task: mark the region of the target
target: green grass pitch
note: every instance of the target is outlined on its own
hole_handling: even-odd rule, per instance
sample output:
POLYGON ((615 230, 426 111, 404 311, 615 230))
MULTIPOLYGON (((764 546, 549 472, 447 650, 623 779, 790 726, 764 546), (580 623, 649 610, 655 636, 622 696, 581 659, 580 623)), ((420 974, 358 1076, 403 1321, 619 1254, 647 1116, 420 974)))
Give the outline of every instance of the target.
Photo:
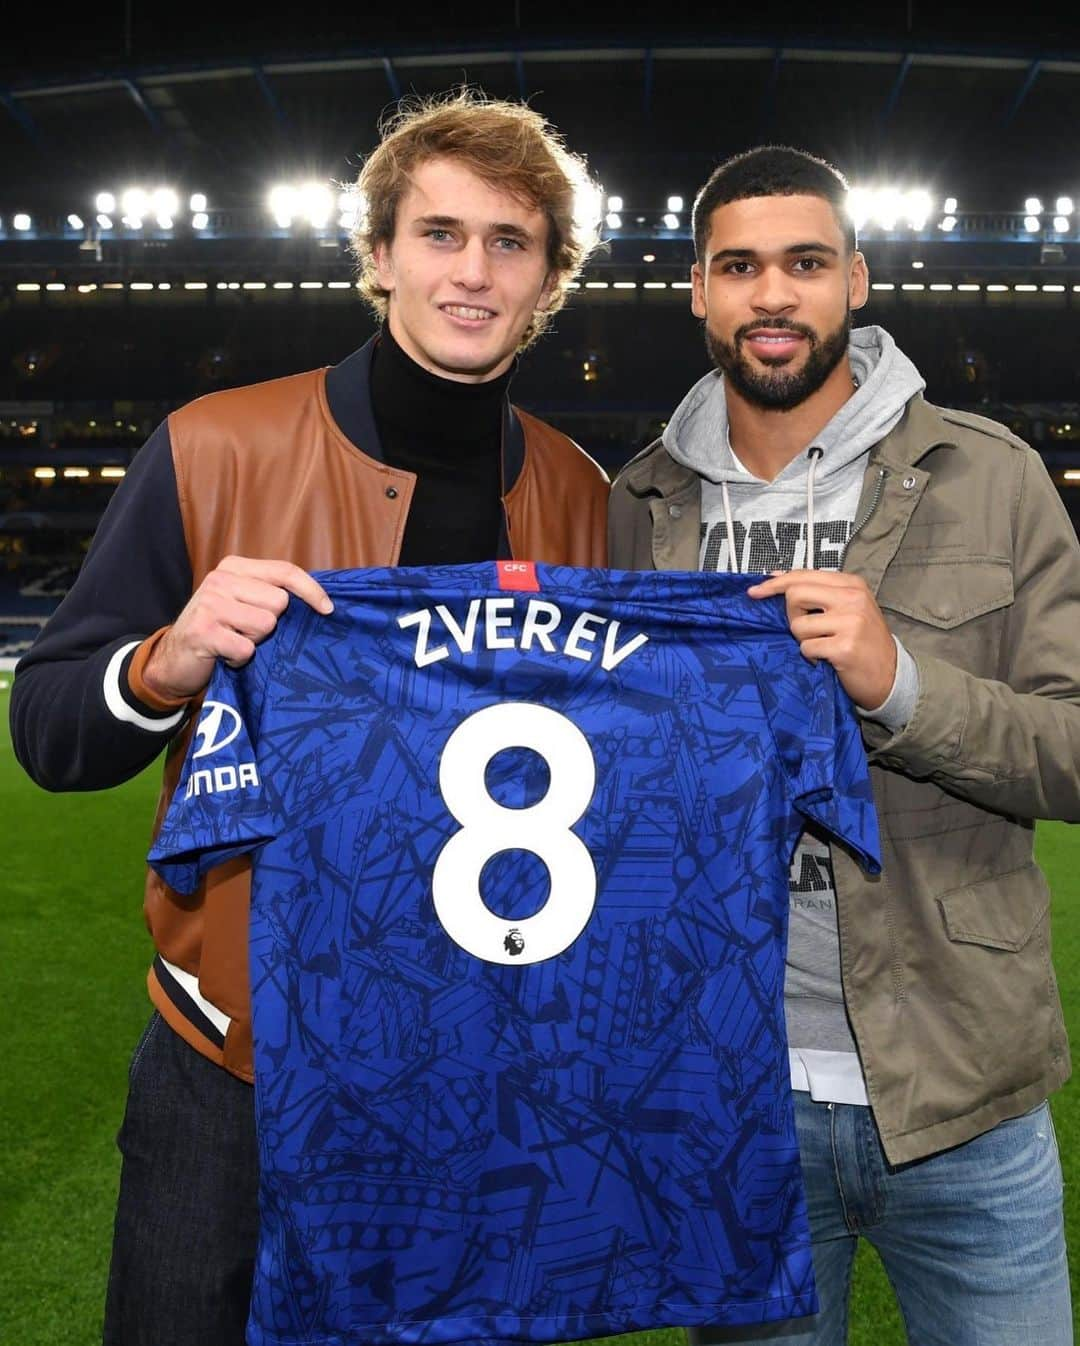
MULTIPOLYGON (((158 775, 157 767, 119 789, 99 794, 48 796, 28 782, 14 762, 6 731, 8 693, 0 688, 0 807, 6 850, 0 917, 0 965, 7 1016, 0 1094, 0 1341, 21 1346, 95 1346, 101 1339, 102 1305, 118 1168, 114 1139, 121 1118, 128 1058, 149 1013, 144 981, 151 948, 141 920, 142 857, 147 847, 158 775)), ((1080 830, 1047 824, 1038 829, 1038 850, 1053 888, 1055 955, 1067 1020, 1080 1029, 1080 830)), ((863 1247, 857 1266, 851 1346, 901 1346, 904 1340, 896 1305, 874 1254, 863 1247)), ((1067 1228, 1072 1248, 1077 1246, 1080 1205, 1075 1178, 1080 1176, 1080 1090, 1073 1084, 1054 1098, 1054 1113, 1065 1171, 1067 1228)), ((681 1330, 644 1333, 622 1339, 627 1346, 684 1346, 681 1330)), ((1074 1303, 1080 1301, 1074 1269, 1074 1303)))

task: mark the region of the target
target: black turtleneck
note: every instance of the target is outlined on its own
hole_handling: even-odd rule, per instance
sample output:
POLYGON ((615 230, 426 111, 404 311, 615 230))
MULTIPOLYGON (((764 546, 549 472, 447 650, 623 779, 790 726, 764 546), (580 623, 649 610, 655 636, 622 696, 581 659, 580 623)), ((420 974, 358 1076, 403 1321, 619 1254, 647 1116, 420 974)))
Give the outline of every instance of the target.
POLYGON ((481 383, 462 383, 432 375, 409 357, 394 340, 386 323, 374 351, 371 378, 372 405, 384 459, 388 465, 416 474, 417 479, 404 533, 399 565, 455 564, 496 558, 502 522, 501 444, 504 401, 514 367, 496 379, 481 383))

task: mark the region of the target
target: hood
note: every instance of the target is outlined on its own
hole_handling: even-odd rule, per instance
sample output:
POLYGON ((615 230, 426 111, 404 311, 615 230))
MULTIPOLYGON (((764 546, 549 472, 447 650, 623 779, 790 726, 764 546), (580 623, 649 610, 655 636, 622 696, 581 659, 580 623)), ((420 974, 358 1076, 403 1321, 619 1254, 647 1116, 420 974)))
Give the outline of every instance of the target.
MULTIPOLYGON (((816 471, 819 485, 841 473, 887 435, 899 421, 908 402, 925 388, 925 382, 912 361, 899 350, 891 336, 881 327, 869 326, 852 331, 848 350, 852 369, 858 388, 806 449, 817 446, 823 451, 816 471)), ((663 434, 663 444, 672 458, 710 482, 748 483, 748 475, 731 454, 724 376, 713 370, 693 386, 673 414, 663 434)), ((801 451, 771 485, 797 488, 808 471, 808 454, 801 451)))

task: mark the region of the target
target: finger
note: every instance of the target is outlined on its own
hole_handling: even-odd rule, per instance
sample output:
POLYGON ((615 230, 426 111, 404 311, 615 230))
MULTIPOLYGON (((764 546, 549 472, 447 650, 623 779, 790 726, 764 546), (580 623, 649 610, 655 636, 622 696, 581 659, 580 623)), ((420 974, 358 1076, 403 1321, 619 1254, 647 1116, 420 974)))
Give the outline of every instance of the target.
POLYGON ((239 668, 251 661, 256 649, 256 642, 246 638, 234 632, 222 634, 222 649, 218 657, 231 668, 239 668))
POLYGON ((756 598, 788 593, 793 589, 809 584, 832 591, 854 590, 862 586, 862 580, 845 572, 794 570, 775 573, 768 579, 748 588, 747 593, 756 598))
POLYGON ((827 613, 801 613, 791 619, 789 624, 792 635, 801 642, 808 640, 833 637, 838 634, 838 625, 834 615, 827 613))
POLYGON ((787 571, 770 571, 768 578, 749 588, 748 592, 758 595, 766 596, 785 592, 790 585, 799 580, 814 576, 817 572, 799 569, 787 571))
POLYGON ((835 637, 831 636, 815 637, 800 641, 800 652, 811 662, 815 663, 821 661, 833 663, 838 654, 835 637))
POLYGON ((258 642, 266 638, 277 625, 277 615, 267 609, 219 597, 215 597, 193 609, 186 618, 182 617, 173 628, 171 644, 177 651, 202 659, 234 657, 250 657, 247 646, 237 647, 235 641, 237 637, 246 642, 258 642))
POLYGON ((233 600, 220 604, 212 615, 212 629, 215 633, 226 632, 235 633, 257 643, 267 638, 276 627, 279 614, 263 606, 233 600))
POLYGON ((333 604, 325 590, 310 574, 292 563, 284 561, 233 556, 226 556, 217 568, 231 573, 247 575, 279 587, 301 599, 315 610, 327 614, 333 611, 333 604))
POLYGON ((198 596, 200 608, 217 616, 224 611, 227 604, 238 604, 263 609, 277 617, 283 613, 289 603, 289 593, 279 585, 248 575, 218 570, 207 575, 198 596))

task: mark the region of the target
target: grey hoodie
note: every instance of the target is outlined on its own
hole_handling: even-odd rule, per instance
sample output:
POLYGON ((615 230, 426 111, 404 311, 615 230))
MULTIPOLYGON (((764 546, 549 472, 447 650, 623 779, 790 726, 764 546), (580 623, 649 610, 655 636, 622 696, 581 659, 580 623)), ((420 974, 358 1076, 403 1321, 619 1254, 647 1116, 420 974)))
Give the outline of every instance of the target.
MULTIPOLYGON (((897 425, 909 400, 926 386, 918 371, 884 330, 871 325, 852 332, 848 354, 857 390, 822 430, 771 483, 752 476, 737 459, 730 443, 724 379, 715 371, 692 387, 673 415, 662 437, 670 455, 702 478, 702 529, 700 559, 701 569, 755 572, 801 568, 839 569, 853 528, 869 451, 897 425), (813 519, 813 545, 808 556, 809 519, 813 519)), ((808 1089, 815 1098, 838 1102, 866 1102, 865 1088, 843 1002, 831 858, 826 838, 806 831, 797 846, 791 869, 791 899, 785 1000, 794 1087, 808 1089)), ((909 719, 919 687, 914 662, 898 641, 897 677, 888 700, 869 715, 896 731, 909 719)))

